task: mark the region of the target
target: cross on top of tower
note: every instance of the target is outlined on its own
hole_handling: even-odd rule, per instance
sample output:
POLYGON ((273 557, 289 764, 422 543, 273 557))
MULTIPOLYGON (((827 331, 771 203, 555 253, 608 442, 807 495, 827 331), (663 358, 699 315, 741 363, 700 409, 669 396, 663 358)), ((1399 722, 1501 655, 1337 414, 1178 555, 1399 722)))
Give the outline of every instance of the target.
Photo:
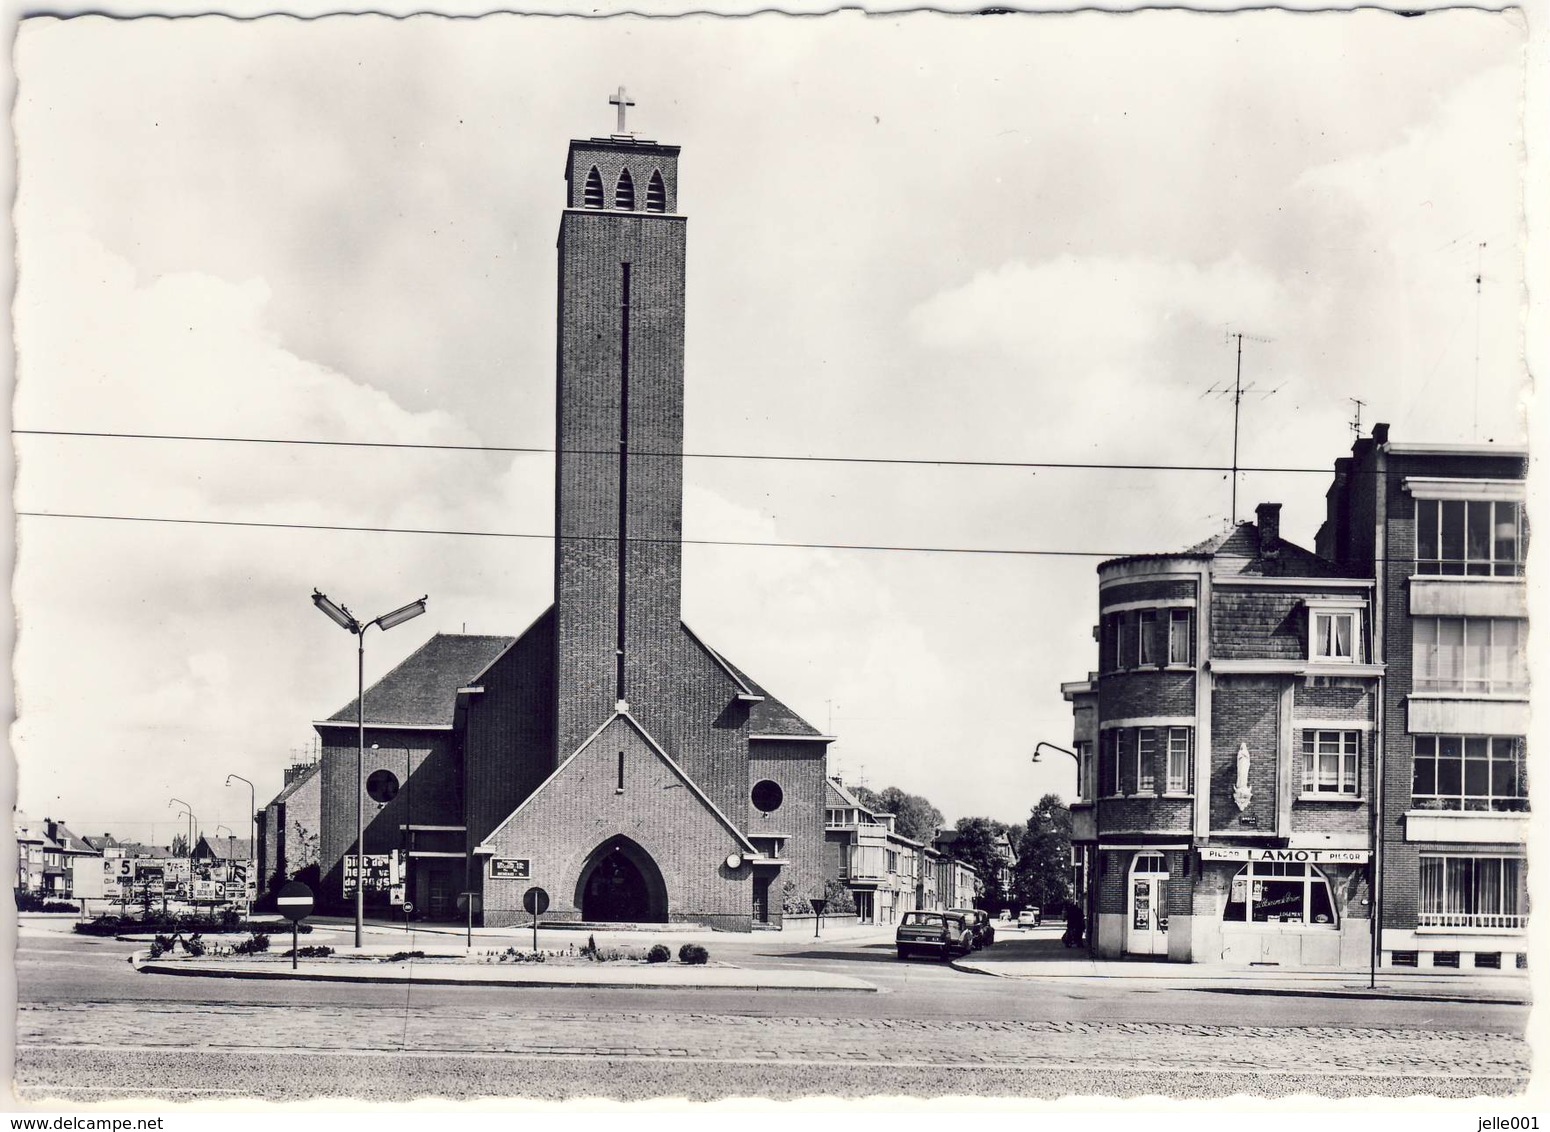
POLYGON ((625 88, 621 85, 618 89, 617 94, 609 97, 609 102, 617 108, 617 134, 626 134, 626 114, 627 108, 635 105, 634 101, 627 96, 625 88))

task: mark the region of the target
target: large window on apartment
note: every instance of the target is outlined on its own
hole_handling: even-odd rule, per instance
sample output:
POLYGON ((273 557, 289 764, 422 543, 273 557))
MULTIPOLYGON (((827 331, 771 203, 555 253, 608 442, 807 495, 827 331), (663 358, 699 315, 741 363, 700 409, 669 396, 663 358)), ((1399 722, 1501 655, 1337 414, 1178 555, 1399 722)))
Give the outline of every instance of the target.
POLYGON ((1137 611, 1136 624, 1137 665, 1143 667, 1158 665, 1157 632, 1157 610, 1146 609, 1137 611))
POLYGON ((1302 731, 1301 794, 1305 797, 1358 797, 1360 789, 1360 732, 1355 730, 1309 730, 1302 731))
POLYGON ((1095 771, 1094 744, 1089 741, 1080 741, 1075 744, 1078 757, 1078 767, 1079 773, 1077 793, 1081 800, 1091 800, 1095 795, 1095 771))
POLYGON ((1103 730, 1100 737, 1100 758, 1098 771, 1104 796, 1135 795, 1157 795, 1157 774, 1164 773, 1164 791, 1169 794, 1187 794, 1191 791, 1192 767, 1192 727, 1122 727, 1103 730))
POLYGON ((1192 635, 1192 610, 1185 608, 1168 610, 1168 650, 1167 663, 1171 665, 1188 666, 1193 664, 1192 635))
POLYGON ((1527 692, 1528 680, 1524 652, 1525 625, 1521 620, 1502 618, 1421 617, 1413 618, 1413 679, 1416 692, 1457 692, 1481 694, 1514 694, 1527 692))
POLYGON ((1166 792, 1171 794, 1190 793, 1191 769, 1192 764, 1190 754, 1192 729, 1185 727, 1171 727, 1166 729, 1167 743, 1166 792))
POLYGON ((1155 780, 1155 770, 1158 740, 1158 729, 1150 727, 1137 728, 1136 759, 1136 793, 1151 794, 1156 793, 1155 780))
POLYGON ((1485 576, 1520 576, 1526 556, 1526 531, 1521 503, 1506 501, 1416 499, 1416 573, 1424 575, 1485 576))
POLYGON ((1514 857, 1422 855, 1419 862, 1419 889, 1418 926, 1424 928, 1519 930, 1526 928, 1528 907, 1523 861, 1514 857))
POLYGON ((1338 926, 1333 901, 1327 880, 1317 868, 1303 864, 1271 862, 1254 862, 1243 867, 1232 879, 1223 918, 1227 922, 1294 925, 1334 928, 1338 926))
POLYGON ((1479 736, 1414 736, 1413 805, 1422 809, 1523 812, 1529 809, 1525 742, 1521 737, 1479 736))

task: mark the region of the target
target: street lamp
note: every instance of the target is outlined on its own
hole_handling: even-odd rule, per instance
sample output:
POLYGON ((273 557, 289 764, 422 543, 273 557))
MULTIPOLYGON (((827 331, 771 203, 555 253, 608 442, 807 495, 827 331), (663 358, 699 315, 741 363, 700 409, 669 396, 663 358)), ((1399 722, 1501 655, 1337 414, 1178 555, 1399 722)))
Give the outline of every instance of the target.
POLYGON ((358 641, 357 752, 356 814, 357 818, 356 860, 355 948, 363 947, 364 897, 364 752, 364 648, 365 630, 374 625, 385 631, 425 613, 428 595, 362 624, 345 606, 336 604, 315 588, 312 599, 316 607, 338 625, 355 635, 358 641))
MULTIPOLYGON (((1093 828, 1094 839, 1092 857, 1086 869, 1084 878, 1087 890, 1087 933, 1090 958, 1096 954, 1097 892, 1096 876, 1099 857, 1100 831, 1098 790, 1094 789, 1093 803, 1094 807, 1093 828)), ((1034 764, 1042 762, 1041 753, 1045 748, 1073 757, 1077 767, 1076 797, 1080 798, 1082 789, 1082 771, 1081 758, 1076 752, 1046 741, 1041 741, 1036 744, 1031 760, 1034 764)))
POLYGON ((248 918, 252 916, 252 903, 250 893, 255 892, 258 877, 255 871, 259 866, 257 859, 256 830, 256 793, 252 782, 237 774, 229 773, 224 784, 229 787, 234 779, 248 785, 250 792, 250 830, 248 871, 252 875, 245 877, 244 890, 244 897, 248 918))
POLYGON ((193 851, 194 815, 189 804, 181 799, 171 798, 169 802, 169 806, 176 804, 184 807, 184 811, 180 812, 180 816, 185 812, 189 819, 188 836, 186 850, 191 859, 193 851))

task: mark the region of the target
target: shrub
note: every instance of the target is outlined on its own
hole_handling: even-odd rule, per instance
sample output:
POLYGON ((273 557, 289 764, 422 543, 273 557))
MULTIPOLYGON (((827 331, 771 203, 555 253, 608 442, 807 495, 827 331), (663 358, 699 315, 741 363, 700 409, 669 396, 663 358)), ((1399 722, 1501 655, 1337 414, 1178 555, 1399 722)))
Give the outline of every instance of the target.
POLYGON ((659 943, 651 947, 647 953, 646 960, 649 963, 661 963, 668 962, 672 957, 670 949, 665 945, 659 943))
POLYGON ((284 953, 285 957, 312 958, 325 958, 334 954, 334 949, 327 945, 306 945, 293 950, 289 949, 284 953))
MULTIPOLYGON (((228 915, 177 913, 163 915, 158 912, 150 912, 140 916, 106 914, 72 926, 74 931, 81 934, 110 937, 124 934, 157 933, 213 933, 244 930, 255 933, 270 934, 289 932, 291 924, 283 919, 257 920, 242 920, 239 912, 234 920, 228 915)), ((311 924, 302 923, 298 925, 301 935, 312 932, 311 924)))
POLYGON ((825 909, 825 915, 838 914, 855 914, 856 908, 850 890, 845 884, 837 879, 831 879, 826 882, 824 893, 827 903, 825 909))
POLYGON ((192 957, 201 957, 208 951, 206 945, 199 934, 196 933, 182 941, 185 952, 192 957))
POLYGON ((148 949, 148 955, 150 959, 159 959, 165 950, 160 943, 153 942, 148 949))
POLYGON ((248 939, 233 945, 233 953, 240 955, 254 955, 269 951, 269 935, 255 932, 248 939))
POLYGON ((410 960, 421 959, 425 957, 424 952, 420 950, 412 951, 400 951, 384 958, 382 962, 401 962, 410 960))
POLYGON ((20 889, 14 890, 17 912, 68 913, 79 913, 79 907, 70 903, 49 899, 41 895, 27 892, 20 889))
POLYGON ((690 965, 702 965, 708 962, 709 954, 707 948, 695 943, 686 943, 680 947, 678 954, 679 962, 690 965))

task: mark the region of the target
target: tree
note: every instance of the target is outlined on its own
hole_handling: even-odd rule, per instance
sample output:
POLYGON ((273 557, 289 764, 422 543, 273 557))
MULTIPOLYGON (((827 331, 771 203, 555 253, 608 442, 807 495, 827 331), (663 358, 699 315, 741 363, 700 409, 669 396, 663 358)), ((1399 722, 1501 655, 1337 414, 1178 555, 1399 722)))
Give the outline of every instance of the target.
POLYGON ((980 906, 990 911, 995 911, 1008 904, 1010 895, 1001 884, 1000 871, 1006 862, 1002 852, 1007 826, 993 819, 982 817, 960 818, 956 824, 957 837, 950 846, 951 855, 974 869, 980 878, 980 894, 977 900, 980 906))
POLYGON ((1014 894, 1020 904, 1040 907, 1051 913, 1066 906, 1071 900, 1071 813, 1058 795, 1051 793, 1043 796, 1031 813, 1027 828, 1018 846, 1018 859, 1014 880, 1014 894))
POLYGON ((188 837, 182 833, 174 836, 171 845, 170 850, 172 857, 184 857, 190 855, 190 847, 188 837))
POLYGON ((873 811, 895 815, 895 831, 904 837, 929 844, 945 820, 943 814, 923 796, 914 795, 894 786, 890 786, 877 793, 865 787, 847 787, 862 805, 873 811))

